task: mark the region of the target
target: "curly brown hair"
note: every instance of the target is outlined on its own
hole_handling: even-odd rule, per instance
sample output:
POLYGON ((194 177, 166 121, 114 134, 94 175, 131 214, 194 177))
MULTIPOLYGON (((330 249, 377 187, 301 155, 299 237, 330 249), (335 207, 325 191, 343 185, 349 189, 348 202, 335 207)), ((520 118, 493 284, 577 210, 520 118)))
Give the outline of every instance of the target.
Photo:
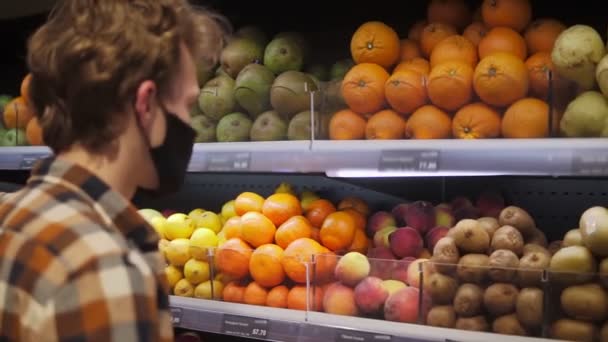
POLYGON ((143 80, 154 80, 159 87, 160 97, 166 96, 172 77, 178 73, 180 55, 180 45, 184 44, 200 66, 212 67, 217 61, 230 27, 222 16, 212 11, 192 6, 185 0, 63 0, 55 7, 45 24, 38 29, 29 40, 27 60, 32 77, 30 88, 30 97, 41 123, 45 143, 57 154, 77 142, 91 150, 100 150, 120 133, 126 121, 119 117, 129 103, 133 103, 137 87, 143 80))

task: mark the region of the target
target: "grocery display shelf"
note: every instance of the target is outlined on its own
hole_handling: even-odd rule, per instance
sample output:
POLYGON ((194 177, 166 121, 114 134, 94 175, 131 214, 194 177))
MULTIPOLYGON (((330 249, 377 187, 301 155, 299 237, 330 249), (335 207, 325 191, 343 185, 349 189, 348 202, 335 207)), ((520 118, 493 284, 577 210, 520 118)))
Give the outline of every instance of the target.
POLYGON ((266 307, 199 299, 171 296, 170 303, 174 326, 192 330, 254 338, 263 340, 305 342, 332 341, 340 342, 351 341, 361 341, 365 342, 376 341, 405 342, 424 341, 461 342, 478 342, 556 341, 546 339, 503 335, 432 327, 362 318, 266 307))
MULTIPOLYGON (((294 141, 217 143, 196 144, 189 168, 190 172, 324 173, 331 177, 369 177, 424 176, 495 175, 556 176, 608 176, 608 138, 572 139, 557 139, 434 140, 364 141, 294 141)), ((29 169, 35 160, 50 153, 49 149, 44 147, 2 147, 0 151, 0 170, 29 169)))

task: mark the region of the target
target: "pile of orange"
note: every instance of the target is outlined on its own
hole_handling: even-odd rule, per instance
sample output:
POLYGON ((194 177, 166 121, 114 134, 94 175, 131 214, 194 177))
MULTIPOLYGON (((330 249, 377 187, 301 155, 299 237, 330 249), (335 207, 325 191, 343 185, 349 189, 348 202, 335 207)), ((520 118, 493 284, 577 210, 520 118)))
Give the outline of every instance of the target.
POLYGON ((18 134, 25 134, 26 141, 30 145, 43 145, 43 136, 41 128, 33 107, 29 100, 29 87, 31 80, 31 74, 27 74, 23 79, 20 88, 20 95, 6 104, 2 113, 2 123, 7 130, 14 129, 18 130, 18 134))
MULTIPOLYGON (((530 0, 483 1, 475 16, 464 0, 431 0, 428 6, 426 19, 417 22, 410 28, 407 37, 399 38, 394 28, 378 21, 364 22, 353 34, 350 47, 352 57, 356 64, 344 77, 341 90, 348 108, 334 113, 329 125, 330 139, 339 140, 378 139, 436 139, 457 138, 468 139, 491 138, 540 138, 549 136, 549 113, 556 110, 547 104, 550 83, 548 73, 554 69, 550 56, 556 37, 567 27, 557 20, 544 18, 533 21, 530 0)), ((570 96, 566 82, 554 74, 552 85, 557 97, 570 96)))
POLYGON ((366 253, 370 242, 365 233, 366 223, 370 210, 366 202, 357 197, 347 197, 337 203, 318 197, 306 200, 292 192, 276 192, 266 198, 254 192, 243 192, 234 199, 234 211, 236 215, 225 221, 221 233, 226 239, 215 251, 215 265, 218 272, 229 279, 222 292, 222 299, 225 301, 302 310, 307 310, 306 298, 313 298, 308 305, 309 309, 320 310, 323 296, 323 285, 333 279, 334 269, 339 255, 352 251, 366 253), (314 284, 308 297, 306 285, 307 280, 314 284))

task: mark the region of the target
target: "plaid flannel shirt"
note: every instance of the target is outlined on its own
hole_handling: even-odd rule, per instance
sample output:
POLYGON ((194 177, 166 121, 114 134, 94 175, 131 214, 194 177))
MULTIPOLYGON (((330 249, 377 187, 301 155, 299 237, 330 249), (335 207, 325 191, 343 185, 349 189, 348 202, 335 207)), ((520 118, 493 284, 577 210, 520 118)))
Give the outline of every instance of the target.
POLYGON ((85 169, 56 158, 40 161, 32 171, 32 175, 23 189, 3 197, 0 206, 0 341, 165 341, 174 339, 168 304, 168 287, 162 258, 158 250, 158 235, 127 200, 85 169))

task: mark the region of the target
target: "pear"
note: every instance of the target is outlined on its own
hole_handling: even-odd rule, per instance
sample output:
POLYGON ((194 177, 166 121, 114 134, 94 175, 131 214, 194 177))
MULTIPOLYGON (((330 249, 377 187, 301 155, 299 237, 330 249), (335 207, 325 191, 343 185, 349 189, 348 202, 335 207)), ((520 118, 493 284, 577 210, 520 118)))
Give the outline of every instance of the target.
POLYGON ((249 64, 254 63, 260 63, 263 59, 264 53, 264 49, 262 45, 252 39, 237 37, 230 41, 221 53, 220 60, 223 69, 231 78, 236 78, 240 71, 249 64))

